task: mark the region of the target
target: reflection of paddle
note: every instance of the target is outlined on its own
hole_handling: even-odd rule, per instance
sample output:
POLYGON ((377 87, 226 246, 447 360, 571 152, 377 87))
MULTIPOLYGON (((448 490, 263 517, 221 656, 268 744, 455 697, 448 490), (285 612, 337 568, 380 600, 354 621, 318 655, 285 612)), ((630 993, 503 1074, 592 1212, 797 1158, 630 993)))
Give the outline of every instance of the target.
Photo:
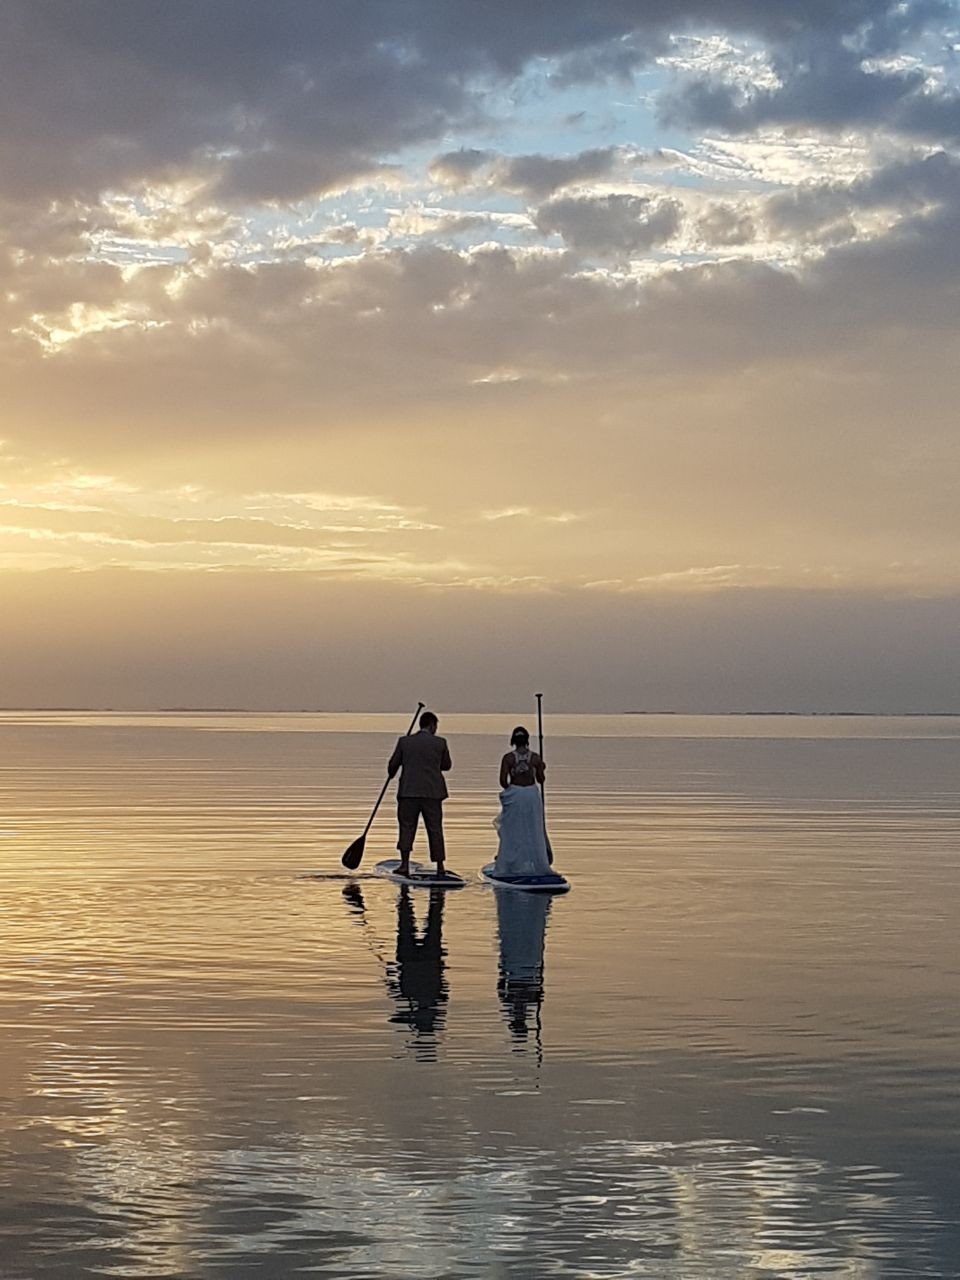
POLYGON ((342 895, 364 932, 365 939, 370 949, 379 961, 385 966, 389 963, 382 954, 382 945, 371 926, 367 917, 366 907, 361 888, 356 882, 351 882, 342 889, 342 895))
MULTIPOLYGON (((541 761, 544 761, 544 743, 542 709, 543 694, 538 692, 535 696, 537 701, 538 732, 539 738, 539 752, 541 761)), ((547 853, 548 861, 552 866, 553 860, 553 853, 546 827, 545 798, 545 782, 540 782, 543 817, 544 835, 547 853)))
MULTIPOLYGON (((382 787, 372 812, 360 837, 352 843, 343 855, 341 860, 343 865, 350 870, 356 870, 359 866, 364 853, 365 841, 391 780, 388 776, 382 787)), ((412 733, 418 717, 426 704, 419 702, 406 735, 412 733)))

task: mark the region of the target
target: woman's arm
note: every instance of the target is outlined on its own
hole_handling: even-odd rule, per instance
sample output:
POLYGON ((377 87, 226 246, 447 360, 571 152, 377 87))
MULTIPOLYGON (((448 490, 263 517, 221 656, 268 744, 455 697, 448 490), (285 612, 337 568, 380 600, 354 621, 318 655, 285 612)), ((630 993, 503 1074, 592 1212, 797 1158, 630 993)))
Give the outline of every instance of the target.
POLYGON ((509 785, 510 779, 510 766, 511 756, 508 752, 501 760, 499 779, 501 789, 505 789, 509 785))
POLYGON ((535 753, 531 753, 531 760, 534 770, 536 779, 538 783, 543 784, 545 780, 545 762, 535 753))

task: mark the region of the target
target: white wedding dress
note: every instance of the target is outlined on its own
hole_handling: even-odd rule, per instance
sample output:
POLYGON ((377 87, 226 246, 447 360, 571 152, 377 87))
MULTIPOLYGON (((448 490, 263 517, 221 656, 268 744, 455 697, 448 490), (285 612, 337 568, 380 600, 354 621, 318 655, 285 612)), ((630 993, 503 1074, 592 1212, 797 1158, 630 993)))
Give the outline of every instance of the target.
MULTIPOLYGON (((539 785, 529 786, 509 786, 500 792, 501 812, 493 822, 499 834, 499 849, 493 868, 493 875, 505 876, 550 874, 552 870, 549 862, 544 824, 543 808, 539 785)), ((517 752, 518 762, 523 760, 522 754, 517 752)))

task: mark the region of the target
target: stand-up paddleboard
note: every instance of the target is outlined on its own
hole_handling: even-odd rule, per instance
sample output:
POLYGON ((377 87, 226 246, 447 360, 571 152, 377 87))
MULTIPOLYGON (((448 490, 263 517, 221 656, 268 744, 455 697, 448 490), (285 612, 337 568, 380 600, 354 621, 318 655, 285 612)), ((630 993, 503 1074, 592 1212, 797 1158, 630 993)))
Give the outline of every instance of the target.
POLYGON ((416 887, 454 889, 466 887, 466 881, 455 873, 447 871, 443 876, 438 875, 435 870, 422 864, 410 861, 410 876, 399 875, 397 870, 400 865, 400 859, 389 859, 375 864, 375 874, 398 884, 416 887))
POLYGON ((540 875, 515 875, 499 876, 494 873, 495 863, 490 863, 481 868, 478 874, 481 881, 500 887, 538 893, 565 893, 571 889, 570 882, 556 871, 540 875))

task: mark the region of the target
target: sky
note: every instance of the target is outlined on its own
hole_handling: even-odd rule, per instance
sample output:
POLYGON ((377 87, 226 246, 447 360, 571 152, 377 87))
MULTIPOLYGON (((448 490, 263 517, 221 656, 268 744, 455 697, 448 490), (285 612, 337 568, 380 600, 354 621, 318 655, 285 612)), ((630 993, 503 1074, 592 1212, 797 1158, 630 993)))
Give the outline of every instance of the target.
POLYGON ((957 397, 960 309, 960 11, 953 0, 522 0, 2 0, 0 29, 0 706, 394 709, 424 701, 454 710, 510 709, 542 688, 559 710, 960 710, 957 397))

